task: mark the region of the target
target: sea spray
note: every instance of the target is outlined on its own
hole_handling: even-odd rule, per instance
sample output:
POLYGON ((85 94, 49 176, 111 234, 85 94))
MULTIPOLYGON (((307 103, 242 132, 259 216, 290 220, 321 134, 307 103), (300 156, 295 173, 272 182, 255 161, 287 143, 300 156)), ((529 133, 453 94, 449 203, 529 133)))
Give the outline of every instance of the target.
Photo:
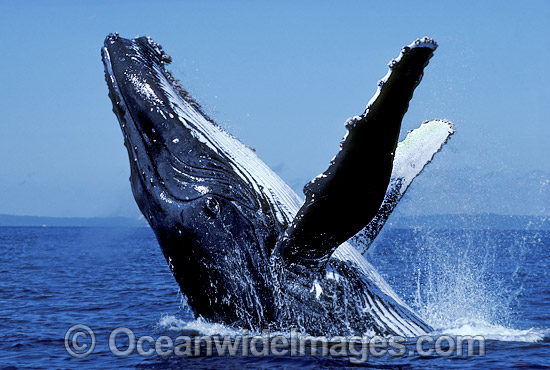
POLYGON ((506 335, 502 330, 514 328, 517 317, 516 300, 522 289, 522 261, 525 253, 524 242, 519 238, 513 238, 505 233, 501 235, 485 230, 424 230, 415 230, 413 244, 418 246, 415 260, 417 284, 413 306, 436 330, 447 332, 460 332, 460 327, 479 334, 488 334, 492 333, 506 335))

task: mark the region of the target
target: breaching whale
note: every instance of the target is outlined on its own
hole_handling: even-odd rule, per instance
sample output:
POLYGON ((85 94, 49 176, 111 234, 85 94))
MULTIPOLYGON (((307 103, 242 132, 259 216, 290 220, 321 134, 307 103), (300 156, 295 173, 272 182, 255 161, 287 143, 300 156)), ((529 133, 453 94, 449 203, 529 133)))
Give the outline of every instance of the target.
POLYGON ((390 62, 388 74, 379 82, 377 91, 362 115, 353 117, 346 122, 347 132, 336 155, 327 170, 304 187, 305 201, 299 198, 252 150, 209 118, 166 68, 171 59, 158 44, 146 36, 128 40, 111 33, 105 40, 102 55, 110 98, 121 127, 130 161, 132 190, 137 204, 153 230, 171 270, 192 311, 207 320, 242 328, 283 330, 295 328, 313 335, 363 335, 367 334, 416 336, 431 331, 430 326, 404 303, 348 239, 360 232, 365 233, 366 247, 374 239, 413 179, 440 149, 454 131, 452 124, 444 119, 425 122, 398 144, 401 122, 413 93, 437 45, 432 39, 422 38, 403 48, 398 57, 390 62))

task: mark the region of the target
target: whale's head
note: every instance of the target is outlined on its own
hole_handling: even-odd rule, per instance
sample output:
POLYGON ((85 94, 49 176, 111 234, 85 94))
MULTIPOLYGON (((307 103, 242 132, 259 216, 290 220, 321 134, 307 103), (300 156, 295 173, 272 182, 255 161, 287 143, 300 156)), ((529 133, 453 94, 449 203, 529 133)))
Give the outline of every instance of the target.
POLYGON ((170 59, 154 41, 145 37, 129 40, 110 34, 105 41, 102 53, 109 93, 115 113, 119 119, 130 161, 131 173, 130 181, 136 202, 156 234, 164 254, 191 307, 205 317, 230 322, 233 318, 219 315, 243 314, 222 307, 237 299, 249 302, 240 302, 240 307, 247 307, 251 315, 267 305, 255 301, 266 294, 257 294, 257 290, 265 289, 265 260, 287 222, 266 190, 258 181, 254 171, 261 171, 264 166, 251 149, 238 141, 204 115, 199 107, 179 85, 165 68, 170 59))

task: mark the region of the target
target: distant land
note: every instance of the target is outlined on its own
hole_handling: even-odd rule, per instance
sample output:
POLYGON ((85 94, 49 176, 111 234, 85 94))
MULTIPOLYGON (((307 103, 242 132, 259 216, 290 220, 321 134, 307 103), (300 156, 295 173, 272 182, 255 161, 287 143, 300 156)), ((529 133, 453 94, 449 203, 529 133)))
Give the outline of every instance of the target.
POLYGON ((502 215, 489 213, 487 214, 464 215, 456 214, 430 215, 414 216, 399 216, 389 220, 390 227, 401 228, 423 228, 446 229, 486 229, 509 230, 550 230, 550 217, 515 215, 502 215))
POLYGON ((136 219, 121 217, 109 217, 87 218, 55 217, 27 216, 20 216, 0 214, 0 227, 15 226, 46 227, 149 227, 144 218, 136 219))
MULTIPOLYGON (((550 230, 550 217, 545 217, 514 215, 482 214, 472 215, 457 215, 446 214, 442 215, 406 216, 393 215, 385 227, 400 228, 424 228, 447 229, 488 229, 511 230, 550 230)), ((144 218, 138 219, 119 217, 91 218, 85 218, 26 216, 19 216, 0 214, 0 227, 15 226, 42 227, 149 227, 144 218)))

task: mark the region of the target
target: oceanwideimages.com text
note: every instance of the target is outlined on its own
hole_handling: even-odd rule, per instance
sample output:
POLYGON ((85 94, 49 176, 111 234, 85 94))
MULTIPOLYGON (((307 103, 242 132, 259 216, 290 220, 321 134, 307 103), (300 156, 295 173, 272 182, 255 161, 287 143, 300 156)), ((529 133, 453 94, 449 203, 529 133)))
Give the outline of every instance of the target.
MULTIPOLYGON (((433 336, 428 335, 417 337, 412 341, 400 336, 387 337, 375 336, 309 336, 300 334, 294 330, 285 335, 272 335, 266 330, 260 335, 252 335, 245 331, 240 335, 223 336, 219 335, 207 336, 191 336, 181 335, 173 337, 164 335, 156 337, 150 336, 137 336, 130 328, 120 327, 111 331, 108 341, 109 350, 114 356, 125 357, 135 354, 145 357, 159 356, 163 357, 234 356, 321 356, 348 357, 352 363, 362 363, 373 357, 441 356, 446 357, 453 356, 468 357, 485 355, 485 338, 481 336, 451 336, 447 335, 433 336)), ((72 356, 78 358, 86 357, 93 353, 97 344, 95 333, 88 325, 79 324, 71 327, 66 333, 64 342, 67 352, 72 356)))

